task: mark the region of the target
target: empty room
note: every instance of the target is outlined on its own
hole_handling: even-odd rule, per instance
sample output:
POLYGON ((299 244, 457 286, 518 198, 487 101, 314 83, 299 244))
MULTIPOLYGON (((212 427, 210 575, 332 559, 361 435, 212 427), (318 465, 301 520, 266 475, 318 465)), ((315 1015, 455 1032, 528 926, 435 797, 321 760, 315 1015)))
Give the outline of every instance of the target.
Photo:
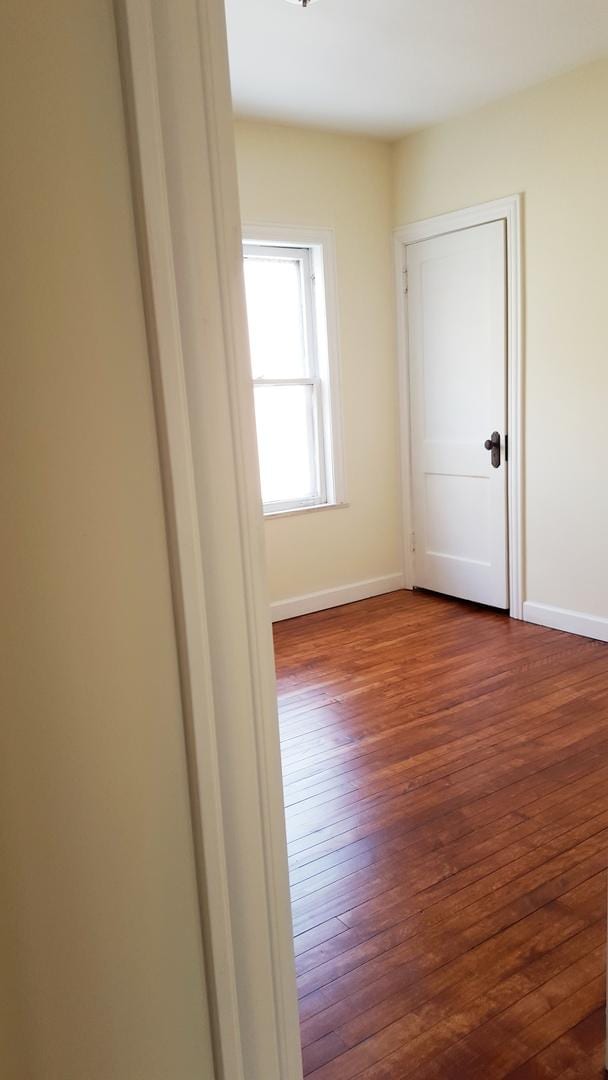
POLYGON ((606 0, 24 0, 4 0, 0 14, 2 170, 2 472, 0 702, 0 1080, 600 1080, 606 1069, 606 871, 608 867, 608 491, 605 474, 608 385, 608 5, 606 0))
POLYGON ((277 669, 285 811, 304 1073, 316 1079, 603 1075, 605 878, 608 803, 605 796, 608 694, 608 511, 599 446, 608 387, 605 325, 608 141, 608 10, 601 3, 364 3, 227 0, 227 12, 250 342, 270 597, 277 669))

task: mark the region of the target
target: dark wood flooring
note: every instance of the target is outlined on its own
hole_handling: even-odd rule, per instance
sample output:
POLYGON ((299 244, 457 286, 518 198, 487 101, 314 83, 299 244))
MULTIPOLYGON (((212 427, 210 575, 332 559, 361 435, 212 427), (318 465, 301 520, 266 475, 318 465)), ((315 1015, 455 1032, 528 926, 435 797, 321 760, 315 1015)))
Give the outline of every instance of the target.
POLYGON ((417 593, 400 592, 276 625, 275 634, 294 923, 305 1073, 315 1080, 451 1080, 603 1077, 606 866, 608 862, 608 645, 514 621, 475 606, 417 593))

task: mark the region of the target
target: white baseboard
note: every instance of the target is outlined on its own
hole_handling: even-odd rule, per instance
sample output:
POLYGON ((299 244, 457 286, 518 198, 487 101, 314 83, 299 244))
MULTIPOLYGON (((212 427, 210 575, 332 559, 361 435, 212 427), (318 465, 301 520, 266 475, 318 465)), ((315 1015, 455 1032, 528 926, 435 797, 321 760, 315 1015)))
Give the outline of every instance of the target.
POLYGON ((351 603, 404 588, 403 573, 399 573, 352 584, 271 603, 272 623, 351 603))
POLYGON ((524 621, 578 635, 592 638, 602 641, 608 641, 608 618, 600 617, 556 607, 528 602, 524 602, 523 609, 523 615, 524 621))

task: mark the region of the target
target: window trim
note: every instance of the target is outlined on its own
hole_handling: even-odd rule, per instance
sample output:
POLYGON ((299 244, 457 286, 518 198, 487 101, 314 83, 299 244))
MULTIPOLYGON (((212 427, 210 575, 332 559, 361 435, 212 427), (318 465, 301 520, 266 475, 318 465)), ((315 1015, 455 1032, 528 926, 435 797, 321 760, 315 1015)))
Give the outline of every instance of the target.
POLYGON ((288 383, 300 382, 316 386, 313 396, 316 413, 322 419, 316 426, 321 499, 264 504, 264 517, 280 517, 346 505, 344 464, 342 411, 336 276, 335 235, 333 229, 250 223, 243 225, 243 247, 267 248, 264 254, 283 248, 296 252, 307 250, 311 263, 305 286, 309 308, 305 329, 313 370, 311 377, 300 380, 253 380, 253 384, 288 383))

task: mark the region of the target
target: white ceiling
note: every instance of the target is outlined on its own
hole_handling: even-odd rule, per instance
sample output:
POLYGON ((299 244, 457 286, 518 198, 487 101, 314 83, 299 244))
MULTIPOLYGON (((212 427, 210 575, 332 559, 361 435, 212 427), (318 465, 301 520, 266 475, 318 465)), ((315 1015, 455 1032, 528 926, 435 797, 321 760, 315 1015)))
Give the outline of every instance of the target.
POLYGON ((393 137, 495 100, 608 52, 608 0, 321 0, 304 10, 282 0, 226 0, 232 83, 237 114, 393 137))

